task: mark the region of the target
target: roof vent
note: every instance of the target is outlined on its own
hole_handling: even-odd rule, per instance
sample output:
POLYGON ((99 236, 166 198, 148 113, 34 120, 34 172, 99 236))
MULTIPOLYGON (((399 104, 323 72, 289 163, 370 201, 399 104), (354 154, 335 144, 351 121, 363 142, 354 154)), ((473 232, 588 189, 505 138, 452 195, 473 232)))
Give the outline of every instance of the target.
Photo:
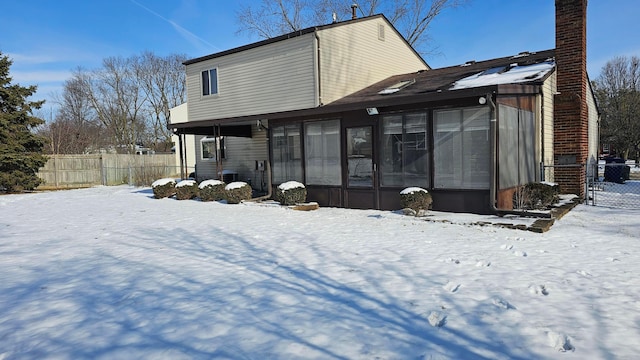
POLYGON ((476 63, 476 61, 475 60, 471 60, 466 62, 463 64, 459 66, 462 66, 463 67, 472 65, 476 63))

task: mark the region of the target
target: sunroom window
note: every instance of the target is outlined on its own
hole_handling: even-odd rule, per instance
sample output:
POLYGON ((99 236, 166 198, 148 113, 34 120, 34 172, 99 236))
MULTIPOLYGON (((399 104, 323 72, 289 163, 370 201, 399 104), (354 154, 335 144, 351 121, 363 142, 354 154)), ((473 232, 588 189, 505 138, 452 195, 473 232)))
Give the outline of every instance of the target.
POLYGON ((429 166, 427 139, 427 113, 415 113, 413 114, 402 114, 390 115, 382 117, 381 178, 381 186, 421 186, 428 187, 429 183, 428 170, 429 166))
POLYGON ((490 112, 488 107, 476 107, 472 108, 452 109, 434 111, 434 187, 450 189, 489 189, 490 183, 490 156, 489 123, 490 112))
POLYGON ((305 126, 305 171, 306 183, 310 185, 341 185, 341 179, 340 138, 340 120, 331 120, 329 121, 324 121, 308 123, 305 126))
POLYGON ((297 181, 302 182, 301 134, 299 123, 290 125, 272 126, 272 173, 273 183, 278 184, 288 181, 297 181))

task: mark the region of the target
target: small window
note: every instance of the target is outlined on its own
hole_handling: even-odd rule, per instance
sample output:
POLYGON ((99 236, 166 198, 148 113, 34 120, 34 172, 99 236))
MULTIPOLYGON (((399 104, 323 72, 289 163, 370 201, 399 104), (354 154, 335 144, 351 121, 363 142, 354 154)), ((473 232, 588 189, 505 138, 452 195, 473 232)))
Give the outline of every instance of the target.
POLYGON ((202 95, 204 96, 218 94, 218 83, 217 68, 206 70, 201 72, 202 80, 202 95))
POLYGON ((206 137, 201 140, 202 158, 204 160, 216 160, 219 153, 220 159, 226 159, 224 137, 220 137, 206 137))

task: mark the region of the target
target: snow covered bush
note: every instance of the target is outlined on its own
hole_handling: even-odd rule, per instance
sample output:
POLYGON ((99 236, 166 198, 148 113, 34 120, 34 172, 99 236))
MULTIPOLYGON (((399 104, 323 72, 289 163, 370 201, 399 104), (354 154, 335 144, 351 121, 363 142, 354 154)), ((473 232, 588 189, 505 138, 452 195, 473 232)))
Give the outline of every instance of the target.
POLYGON ((401 205, 404 209, 408 208, 418 213, 422 210, 423 212, 431 208, 432 202, 432 196, 425 189, 417 187, 409 187, 401 191, 400 195, 401 205))
POLYGON ((202 201, 216 201, 221 200, 225 198, 225 188, 226 184, 222 181, 218 180, 205 180, 199 184, 199 196, 202 201))
POLYGON ((195 180, 182 180, 176 184, 175 189, 176 187, 176 200, 185 200, 192 199, 198 196, 198 186, 195 180))
POLYGON ((276 201, 280 202, 281 205, 286 205, 286 206, 304 203, 306 199, 307 194, 305 186, 301 183, 294 181, 289 181, 279 185, 276 192, 274 196, 276 201))
POLYGON ((513 195, 513 205, 515 209, 528 210, 537 210, 548 209, 550 206, 559 201, 559 186, 556 184, 544 182, 536 182, 527 184, 519 188, 513 195))
POLYGON ((245 200, 250 200, 252 196, 252 189, 247 183, 243 182, 233 182, 225 186, 225 198, 229 204, 237 204, 245 200))
POLYGON ((159 199, 173 196, 176 192, 176 187, 175 189, 176 183, 173 178, 163 178, 157 180, 152 183, 152 188, 155 198, 159 199))

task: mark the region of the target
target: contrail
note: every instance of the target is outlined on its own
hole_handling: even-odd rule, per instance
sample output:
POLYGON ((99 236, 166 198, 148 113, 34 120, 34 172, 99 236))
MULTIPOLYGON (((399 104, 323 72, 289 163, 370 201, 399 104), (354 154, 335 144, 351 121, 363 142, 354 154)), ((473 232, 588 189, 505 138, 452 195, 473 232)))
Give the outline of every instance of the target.
POLYGON ((202 38, 194 34, 171 20, 166 18, 154 11, 134 0, 130 0, 131 2, 157 17, 168 23, 182 36, 187 40, 193 43, 192 39, 194 39, 210 47, 216 51, 221 51, 221 49, 202 38))

